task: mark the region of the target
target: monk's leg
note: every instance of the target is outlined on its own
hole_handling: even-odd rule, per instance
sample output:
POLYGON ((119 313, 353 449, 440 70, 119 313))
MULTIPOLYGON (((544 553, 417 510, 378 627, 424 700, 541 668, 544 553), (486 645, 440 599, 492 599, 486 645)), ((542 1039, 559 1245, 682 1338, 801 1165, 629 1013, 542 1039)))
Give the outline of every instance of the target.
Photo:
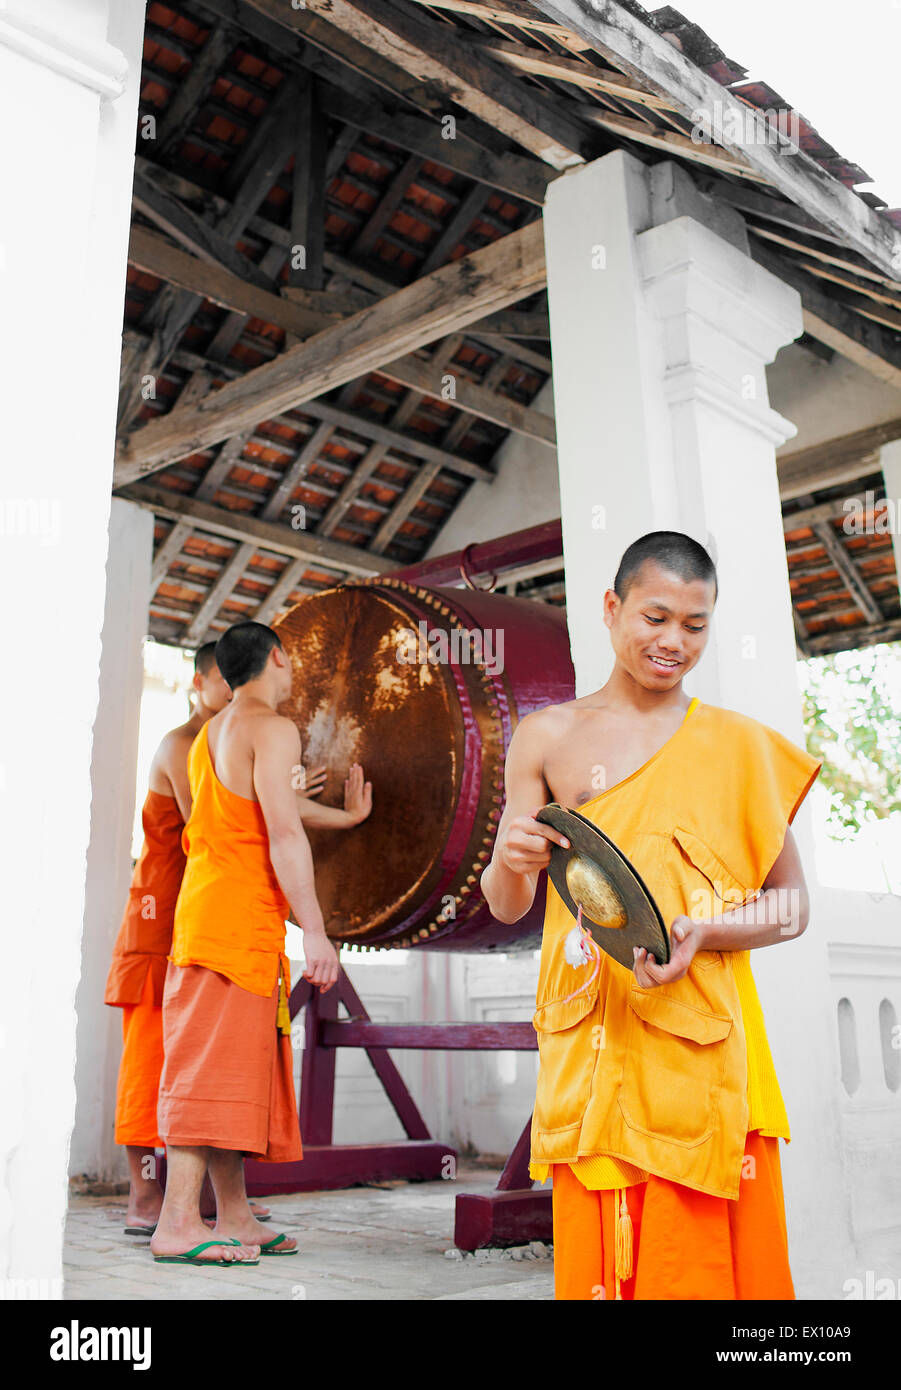
MULTIPOLYGON (((201 1190, 200 1203, 201 1211, 204 1219, 212 1218, 215 1223, 216 1213, 216 1200, 214 1191, 208 1171, 201 1190)), ((251 1212, 257 1218, 268 1218, 270 1214, 270 1208, 248 1199, 251 1212)))
POLYGON ((778 1139, 752 1132, 748 1134, 738 1203, 730 1203, 729 1213, 735 1271, 736 1298, 742 1300, 793 1300, 795 1296, 789 1261, 786 1221, 778 1139))
POLYGON ((126 1151, 129 1169, 129 1198, 126 1217, 126 1225, 152 1227, 157 1223, 162 1205, 163 1195, 157 1176, 158 1161, 154 1150, 143 1145, 126 1145, 126 1151))
POLYGON ((555 1300, 594 1300, 606 1298, 604 1246, 602 1227, 601 1193, 587 1190, 565 1162, 552 1165, 553 1183, 553 1231, 555 1300))
MULTIPOLYGON (((239 1151, 210 1148, 208 1152, 210 1176, 215 1194, 217 1215, 216 1234, 237 1238, 245 1244, 259 1245, 271 1242, 274 1238, 269 1230, 254 1217, 247 1197, 244 1176, 244 1156, 239 1151)), ((278 1244, 279 1252, 284 1253, 297 1248, 297 1241, 285 1236, 278 1244)))
MULTIPOLYGON (((211 1234, 200 1215, 200 1194, 210 1155, 208 1148, 170 1146, 167 1151, 167 1178, 165 1194, 158 1224, 151 1241, 151 1250, 154 1255, 180 1255, 210 1240, 211 1234)), ((253 1245, 212 1245, 196 1257, 201 1260, 255 1260, 259 1252, 253 1245)))

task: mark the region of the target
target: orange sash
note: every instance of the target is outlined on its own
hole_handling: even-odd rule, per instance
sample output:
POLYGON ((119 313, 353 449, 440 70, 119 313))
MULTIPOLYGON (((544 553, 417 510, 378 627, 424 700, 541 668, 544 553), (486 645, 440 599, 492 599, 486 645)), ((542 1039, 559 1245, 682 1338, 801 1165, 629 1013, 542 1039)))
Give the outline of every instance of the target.
POLYGON ((147 973, 151 973, 153 984, 153 1004, 161 1006, 166 970, 166 958, 171 948, 174 914, 185 864, 185 856, 181 841, 184 824, 175 798, 152 790, 147 793, 142 813, 144 839, 140 857, 135 868, 126 909, 115 944, 106 986, 105 1003, 116 1006, 137 1005, 142 1001, 147 973))

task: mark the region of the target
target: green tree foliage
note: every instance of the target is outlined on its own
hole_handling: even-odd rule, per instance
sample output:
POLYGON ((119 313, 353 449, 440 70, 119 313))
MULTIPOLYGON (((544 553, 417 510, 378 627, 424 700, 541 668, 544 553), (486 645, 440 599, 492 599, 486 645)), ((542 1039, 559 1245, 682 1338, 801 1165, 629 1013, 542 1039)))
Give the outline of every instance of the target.
POLYGON ((800 667, 808 752, 825 762, 819 779, 830 795, 829 830, 834 839, 848 839, 860 830, 862 822, 883 819, 901 810, 901 642, 807 660, 800 667))

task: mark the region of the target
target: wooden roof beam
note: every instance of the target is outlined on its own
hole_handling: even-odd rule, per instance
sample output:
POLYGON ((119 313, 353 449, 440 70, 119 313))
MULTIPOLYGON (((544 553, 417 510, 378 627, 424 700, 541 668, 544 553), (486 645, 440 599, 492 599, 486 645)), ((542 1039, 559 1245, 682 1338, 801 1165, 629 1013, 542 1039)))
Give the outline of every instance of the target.
POLYGON ((753 235, 755 229, 749 225, 751 257, 799 292, 802 300, 804 330, 809 334, 895 389, 901 389, 901 348, 892 333, 837 302, 835 296, 824 292, 820 285, 788 258, 778 255, 753 235))
POLYGON ((241 542, 251 542, 288 557, 304 559, 309 565, 321 564, 340 571, 365 576, 389 571, 397 565, 360 548, 257 517, 251 513, 227 509, 156 484, 136 482, 116 489, 116 494, 175 522, 188 522, 192 528, 241 542))
POLYGON ((450 26, 441 25, 419 13, 370 0, 307 0, 303 9, 295 11, 280 0, 249 0, 250 7, 330 52, 338 52, 336 35, 351 40, 432 92, 433 115, 441 117, 440 101, 461 106, 557 170, 581 164, 589 152, 590 135, 584 126, 541 98, 489 59, 470 50, 450 26))
POLYGON ((762 117, 753 129, 754 139, 743 139, 749 124, 749 108, 684 55, 663 36, 616 0, 533 0, 535 9, 584 37, 594 50, 633 80, 671 103, 694 126, 700 124, 700 113, 706 113, 723 147, 884 273, 894 275, 901 260, 901 232, 803 152, 793 147, 789 152, 773 143, 762 117))
MULTIPOLYGON (((328 291, 318 293, 288 288, 282 296, 248 284, 220 265, 194 258, 146 228, 133 225, 127 259, 133 265, 222 306, 259 317, 303 338, 342 319, 369 300, 369 294, 338 294, 330 301, 328 291), (332 311, 326 307, 331 301, 336 305, 332 311)), ((456 394, 452 403, 458 408, 502 426, 552 445, 555 441, 553 418, 458 377, 455 383, 456 394)), ((381 374, 437 399, 443 399, 445 373, 411 355, 379 367, 381 374)), ((348 420, 349 428, 358 428, 348 420)))
POLYGON ((546 277, 541 221, 536 221, 475 253, 456 260, 291 349, 209 395, 200 405, 176 410, 134 432, 119 451, 115 479, 117 485, 134 481, 195 451, 207 448, 280 411, 297 407, 387 362, 544 288, 546 277))

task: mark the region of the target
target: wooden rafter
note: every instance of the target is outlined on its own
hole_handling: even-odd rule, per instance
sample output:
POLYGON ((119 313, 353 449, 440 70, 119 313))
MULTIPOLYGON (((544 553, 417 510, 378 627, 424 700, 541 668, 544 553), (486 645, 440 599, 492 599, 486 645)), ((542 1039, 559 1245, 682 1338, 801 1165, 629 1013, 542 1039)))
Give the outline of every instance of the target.
POLYGON ((582 163, 589 144, 584 127, 565 113, 543 101, 489 60, 469 50, 449 27, 439 25, 422 14, 384 4, 377 0, 307 0, 304 9, 295 11, 280 0, 249 0, 252 9, 335 53, 335 38, 321 32, 322 20, 345 40, 349 37, 369 53, 401 69, 417 83, 427 84, 436 97, 462 106, 558 171, 582 163))
POLYGON ((303 559, 310 565, 321 563, 344 572, 363 576, 387 571, 397 566, 360 548, 256 517, 249 512, 235 511, 198 500, 152 483, 134 483, 116 490, 116 494, 177 522, 189 522, 193 528, 240 542, 252 540, 275 553, 303 559))
POLYGON ((546 279, 541 223, 534 223, 466 257, 449 264, 335 326, 331 327, 221 388, 197 406, 175 411, 135 432, 119 452, 115 477, 117 485, 132 481, 247 428, 277 411, 293 408, 380 365, 542 288, 546 279))
POLYGON ((733 131, 746 131, 750 108, 681 53, 671 42, 615 0, 541 0, 535 0, 535 9, 585 37, 595 51, 642 86, 668 100, 693 126, 699 124, 699 113, 722 113, 721 121, 714 123, 722 132, 721 144, 726 150, 859 253, 876 268, 891 276, 898 268, 901 233, 800 149, 787 155, 770 140, 762 120, 754 129, 755 139, 738 142, 733 131))

